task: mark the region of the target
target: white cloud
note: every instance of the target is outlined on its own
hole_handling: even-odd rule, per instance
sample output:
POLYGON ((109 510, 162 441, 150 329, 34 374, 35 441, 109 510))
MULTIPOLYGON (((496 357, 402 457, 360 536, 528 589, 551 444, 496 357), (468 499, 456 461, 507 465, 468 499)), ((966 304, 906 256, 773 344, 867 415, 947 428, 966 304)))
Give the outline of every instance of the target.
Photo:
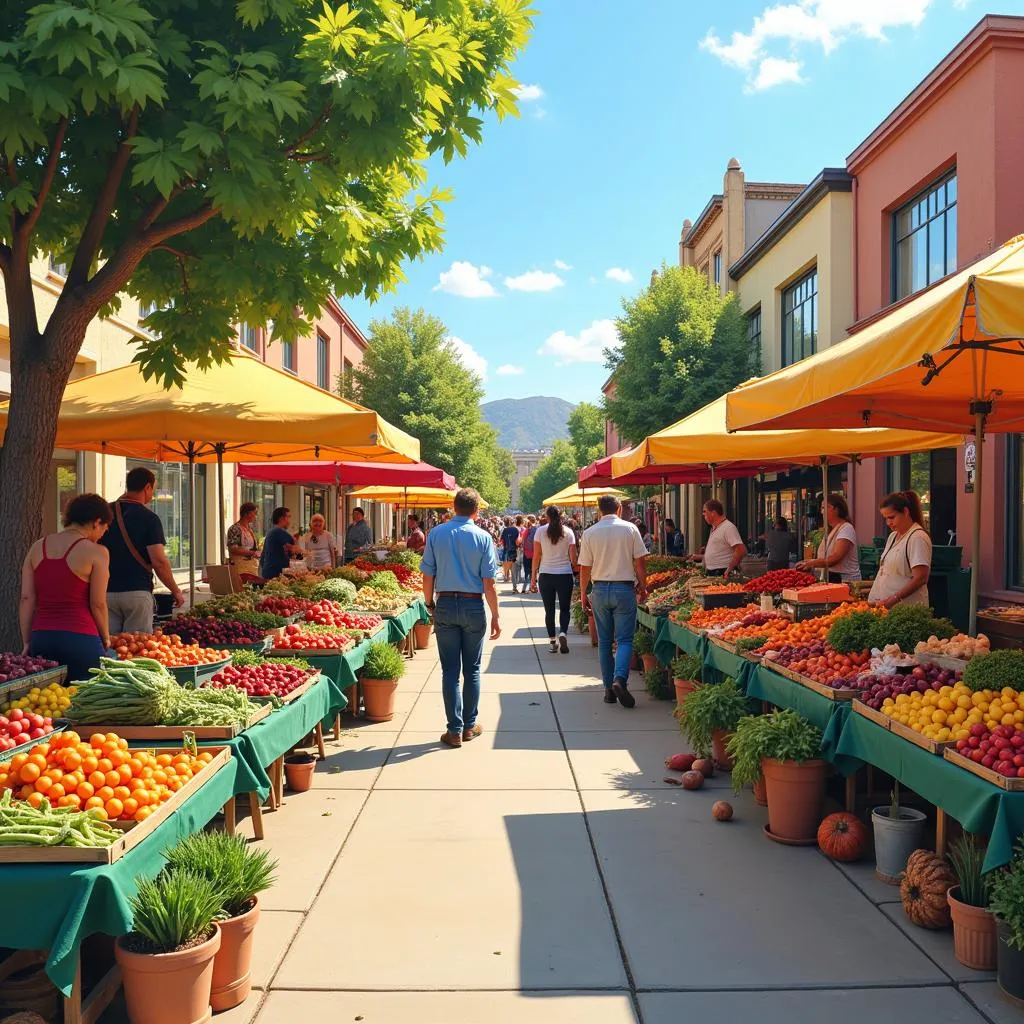
POLYGON ((486 380, 488 368, 487 360, 482 356, 468 343, 462 339, 455 336, 448 336, 445 340, 446 345, 466 368, 479 376, 481 380, 486 380))
MULTIPOLYGON (((820 46, 825 54, 829 54, 848 39, 856 36, 885 41, 887 29, 906 27, 916 28, 922 23, 933 0, 799 0, 768 6, 756 17, 749 32, 734 31, 725 43, 712 28, 699 45, 726 64, 747 72, 747 91, 759 91, 779 84, 802 82, 802 63, 797 57, 798 48, 805 45, 820 46)), ((960 6, 969 0, 953 0, 954 6, 960 6)))
POLYGON ((496 375, 501 376, 517 376, 522 375, 526 372, 523 367, 511 364, 503 364, 496 369, 496 375))
POLYGON ((577 363, 600 363, 604 361, 604 349, 609 348, 617 348, 620 343, 614 321, 607 319, 594 321, 580 332, 578 336, 572 336, 563 331, 558 331, 550 335, 538 350, 538 355, 554 357, 555 366, 577 363))
POLYGON ((548 292, 564 285, 564 281, 557 274, 545 271, 533 270, 524 273, 516 277, 506 277, 504 281, 505 286, 512 291, 535 292, 548 292))
POLYGON ((556 259, 553 264, 556 269, 565 272, 570 271, 573 269, 571 265, 567 264, 564 260, 556 259))
POLYGON ((627 269, 617 267, 613 267, 606 270, 604 275, 606 279, 613 280, 625 284, 633 282, 633 274, 627 269))
POLYGON ((545 93, 539 84, 522 84, 513 88, 513 92, 521 102, 526 103, 539 100, 544 97, 545 93))
POLYGON ((493 271, 486 265, 477 266, 467 261, 454 261, 450 269, 441 273, 439 282, 432 290, 446 292, 460 297, 473 298, 495 297, 498 293, 487 279, 492 276, 493 271))

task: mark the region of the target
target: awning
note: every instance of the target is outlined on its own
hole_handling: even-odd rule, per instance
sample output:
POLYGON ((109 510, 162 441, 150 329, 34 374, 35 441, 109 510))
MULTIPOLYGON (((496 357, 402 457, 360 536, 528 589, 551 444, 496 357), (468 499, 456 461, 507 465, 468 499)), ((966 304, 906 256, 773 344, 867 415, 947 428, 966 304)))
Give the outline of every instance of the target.
MULTIPOLYGON (((457 491, 454 487, 450 489, 426 487, 414 487, 366 486, 349 492, 349 498, 354 501, 369 500, 394 504, 404 508, 436 508, 447 509, 451 504, 457 491)), ((481 498, 480 509, 489 508, 488 504, 481 498)))
POLYGON ((621 502, 629 497, 621 491, 606 487, 586 488, 575 482, 544 500, 541 504, 545 506, 553 505, 563 507, 579 507, 596 504, 599 498, 608 495, 616 496, 621 502))
POLYGON ((374 485, 390 487, 415 487, 438 488, 454 493, 457 483, 452 475, 441 469, 422 462, 402 464, 320 461, 304 462, 242 463, 237 468, 239 477, 243 479, 284 484, 310 484, 355 486, 374 485))

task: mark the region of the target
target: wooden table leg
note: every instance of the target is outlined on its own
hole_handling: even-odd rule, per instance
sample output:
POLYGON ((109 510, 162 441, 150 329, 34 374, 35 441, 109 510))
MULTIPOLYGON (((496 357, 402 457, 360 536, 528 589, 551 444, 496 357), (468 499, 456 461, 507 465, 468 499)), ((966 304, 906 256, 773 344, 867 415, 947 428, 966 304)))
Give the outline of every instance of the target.
POLYGON ((264 840, 264 832, 261 803, 257 793, 254 791, 248 794, 250 813, 252 819, 254 836, 256 840, 264 840))
POLYGON ((856 788, 857 772, 855 771, 846 777, 845 798, 845 810, 850 813, 855 813, 856 801, 856 788))
POLYGON ((76 962, 75 976, 70 996, 65 997, 63 1001, 64 1019, 64 1024, 82 1024, 82 983, 81 956, 79 952, 76 962))
POLYGON ((940 857, 945 856, 947 841, 947 829, 948 823, 945 811, 941 808, 937 808, 936 821, 936 854, 940 857))
POLYGON ((275 763, 276 767, 276 795, 277 805, 279 806, 283 803, 284 795, 284 759, 282 755, 275 763))
POLYGON ((226 834, 232 837, 235 833, 236 827, 236 801, 233 795, 224 806, 223 810, 224 816, 224 825, 226 834))
POLYGON ((317 746, 319 757, 322 759, 326 758, 326 752, 323 733, 322 723, 318 723, 314 730, 314 738, 317 746))
POLYGON ((112 1001, 123 983, 120 968, 114 964, 95 985, 84 999, 81 1009, 81 1018, 82 1024, 95 1024, 112 1001))
MULTIPOLYGON (((339 741, 341 736, 341 713, 340 711, 336 713, 333 726, 333 738, 335 741, 339 741)), ((346 692, 346 696, 349 701, 349 707, 351 707, 351 698, 350 694, 354 688, 350 687, 346 692)))

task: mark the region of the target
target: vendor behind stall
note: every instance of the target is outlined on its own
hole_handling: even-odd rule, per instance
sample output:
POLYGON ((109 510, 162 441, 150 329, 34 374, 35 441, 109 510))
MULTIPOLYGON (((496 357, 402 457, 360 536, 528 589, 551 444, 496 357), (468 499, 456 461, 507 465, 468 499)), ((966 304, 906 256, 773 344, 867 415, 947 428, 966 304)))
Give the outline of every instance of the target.
POLYGON ((238 521, 227 529, 226 543, 229 565, 234 566, 240 573, 257 574, 259 559, 258 542, 253 528, 257 517, 258 509, 257 505, 251 502, 245 502, 240 506, 238 521))
POLYGON ((326 519, 321 513, 315 513, 310 520, 310 532, 300 540, 306 555, 307 563, 312 570, 324 570, 334 568, 337 562, 337 544, 333 535, 326 530, 326 519))
POLYGON ((372 529, 365 519, 364 509, 357 507, 352 510, 352 521, 346 532, 345 539, 344 557, 346 562, 351 561, 360 553, 368 549, 373 543, 372 529))
POLYGON ((850 520, 848 503, 842 494, 830 494, 825 505, 825 512, 828 530, 818 547, 816 557, 798 562, 796 568, 807 571, 828 568, 828 582, 856 582, 862 579, 858 558, 856 530, 850 520))
POLYGON ((724 506, 715 498, 704 503, 702 513, 705 520, 711 528, 711 532, 704 548, 696 554, 702 555, 706 573, 710 576, 722 576, 726 578, 737 569, 747 551, 737 528, 724 514, 724 506))
POLYGON ((277 507, 272 514, 272 527, 265 538, 263 550, 260 560, 260 576, 264 579, 272 579, 280 575, 289 564, 290 556, 294 554, 301 554, 302 549, 295 543, 295 539, 288 529, 290 522, 290 510, 286 507, 277 507))
POLYGON ((891 531, 882 553, 878 572, 868 596, 868 602, 890 608, 899 603, 929 605, 928 586, 932 556, 932 541, 923 524, 923 516, 920 499, 916 492, 909 490, 888 495, 881 504, 880 510, 891 531))

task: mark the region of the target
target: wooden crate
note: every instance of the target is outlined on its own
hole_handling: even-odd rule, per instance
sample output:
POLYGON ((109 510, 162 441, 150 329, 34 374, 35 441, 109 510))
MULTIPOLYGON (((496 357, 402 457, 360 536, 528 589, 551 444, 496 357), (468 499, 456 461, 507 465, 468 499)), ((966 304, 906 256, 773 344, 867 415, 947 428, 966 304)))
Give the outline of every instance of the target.
POLYGON ((854 698, 851 703, 852 711, 870 720, 883 729, 890 732, 890 727, 892 723, 891 717, 884 714, 882 712, 868 706, 858 699, 854 698))
MULTIPOLYGON (((322 676, 321 672, 313 672, 305 682, 285 696, 276 699, 282 704, 287 704, 292 702, 302 696, 321 680, 322 676)), ((274 698, 253 696, 249 699, 261 703, 266 703, 267 708, 272 708, 274 698)))
POLYGON ((954 747, 946 747, 943 751, 943 758, 975 774, 996 786, 1008 791, 1024 791, 1024 779, 1018 778, 1008 778, 983 765, 965 757, 956 751, 954 747))
POLYGON ((309 649, 303 649, 271 648, 267 653, 267 657, 289 657, 300 658, 332 656, 345 653, 352 649, 356 645, 350 641, 346 646, 337 648, 309 649))
POLYGON ((826 685, 778 664, 774 661, 766 662, 772 670, 785 677, 833 701, 843 701, 850 700, 862 691, 850 688, 837 688, 826 685))
MULTIPOLYGON (((207 747, 203 750, 214 755, 205 768, 142 822, 117 822, 111 823, 123 831, 123 836, 107 847, 96 848, 15 846, 0 846, 0 863, 59 863, 110 864, 115 862, 140 843, 174 813, 189 797, 200 789, 230 761, 231 747, 207 747)), ((155 753, 180 754, 181 748, 158 748, 155 753)))
POLYGON ((889 728, 892 733, 936 755, 941 755, 944 749, 955 745, 956 740, 944 741, 938 741, 924 735, 902 723, 890 718, 890 724, 889 728))
POLYGON ((36 687, 41 689, 55 682, 64 685, 68 670, 66 666, 57 666, 55 668, 10 680, 0 684, 0 704, 16 699, 36 687))
POLYGON ((732 654, 736 654, 737 652, 736 644, 737 643, 723 640, 713 636, 708 638, 712 644, 732 654))
POLYGON ((943 669, 963 672, 967 664, 967 660, 955 658, 939 654, 925 652, 915 655, 920 664, 933 664, 943 669))
POLYGON ((83 724, 73 723, 72 727, 81 733, 87 734, 112 732, 128 741, 148 741, 166 743, 177 743, 182 741, 185 733, 193 733, 197 740, 233 739, 249 728, 268 716, 272 711, 272 705, 261 703, 244 725, 202 726, 174 725, 129 725, 112 723, 104 724, 83 724))

